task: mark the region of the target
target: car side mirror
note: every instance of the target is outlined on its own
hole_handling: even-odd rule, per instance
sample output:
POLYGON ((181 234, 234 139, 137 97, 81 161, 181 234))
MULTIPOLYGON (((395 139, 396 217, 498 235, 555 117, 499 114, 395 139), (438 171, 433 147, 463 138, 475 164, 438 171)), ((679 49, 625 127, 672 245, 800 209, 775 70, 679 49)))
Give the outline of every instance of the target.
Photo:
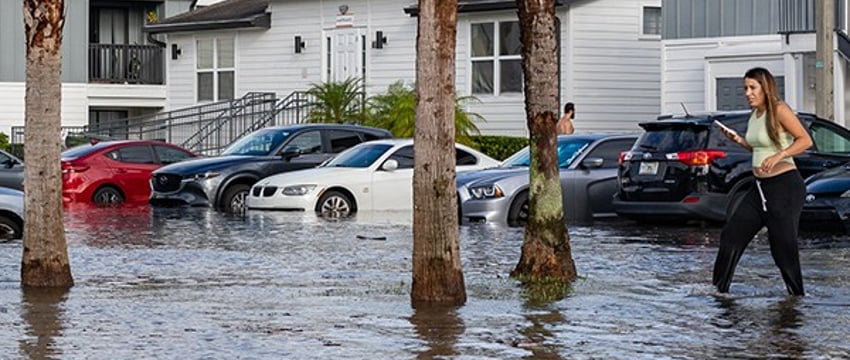
POLYGON ((604 162, 604 158, 592 157, 591 158, 587 158, 582 161, 581 163, 581 167, 586 169, 590 169, 601 168, 604 162))
POLYGON ((394 159, 389 159, 383 163, 381 167, 382 170, 387 171, 393 171, 397 169, 398 167, 398 161, 394 159))
POLYGON ((8 169, 12 168, 16 163, 17 162, 13 159, 8 159, 3 162, 4 167, 8 169))
POLYGON ((283 159, 288 160, 297 157, 301 155, 301 152, 299 148, 295 146, 286 146, 279 154, 283 159))

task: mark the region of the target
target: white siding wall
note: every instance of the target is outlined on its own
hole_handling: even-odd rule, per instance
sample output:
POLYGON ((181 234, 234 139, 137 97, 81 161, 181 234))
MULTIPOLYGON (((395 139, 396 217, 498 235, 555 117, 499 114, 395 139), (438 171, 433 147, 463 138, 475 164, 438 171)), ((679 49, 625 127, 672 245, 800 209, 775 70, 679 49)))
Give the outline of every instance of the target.
MULTIPOLYGON (((660 108, 660 40, 640 37, 642 5, 653 0, 586 0, 572 3, 571 8, 559 7, 558 14, 562 21, 562 102, 573 101, 577 107, 576 125, 579 132, 598 131, 637 130, 635 123, 656 117, 660 108)), ((339 2, 322 0, 271 0, 272 27, 267 30, 237 30, 237 97, 251 91, 269 91, 283 97, 294 91, 305 90, 312 84, 322 81, 322 64, 325 60, 323 38, 326 31, 334 29, 339 2), (306 45, 301 54, 294 53, 293 44, 295 35, 301 36, 306 45)), ((400 80, 412 85, 415 80, 415 48, 417 20, 404 14, 403 9, 411 3, 392 0, 351 0, 346 2, 354 19, 354 26, 362 28, 366 36, 366 82, 368 95, 385 91, 388 85, 400 80), (371 44, 380 29, 389 40, 383 49, 372 49, 371 44)), ((523 96, 514 94, 501 96, 478 96, 482 103, 471 106, 470 110, 482 114, 487 121, 478 125, 484 134, 527 135, 523 96)), ((175 109, 195 105, 194 52, 194 34, 169 34, 168 43, 177 43, 183 52, 178 60, 167 59, 168 81, 168 109, 175 109)), ((469 22, 490 19, 516 19, 515 11, 496 12, 459 15, 457 47, 457 87, 459 95, 468 95, 470 90, 469 55, 469 22)))
POLYGON ((660 39, 642 36, 642 19, 643 5, 660 6, 660 2, 635 0, 629 1, 617 0, 578 1, 571 5, 567 21, 571 32, 567 34, 569 47, 563 50, 562 68, 566 69, 562 101, 573 101, 576 105, 575 131, 640 131, 636 123, 657 118, 660 110, 660 39))
MULTIPOLYGON (((5 83, 0 83, 0 132, 11 135, 11 126, 23 126, 25 122, 25 83, 19 82, 7 82, 5 83)), ((62 87, 62 105, 61 120, 63 126, 76 126, 87 124, 88 113, 87 84, 65 83, 62 87)))

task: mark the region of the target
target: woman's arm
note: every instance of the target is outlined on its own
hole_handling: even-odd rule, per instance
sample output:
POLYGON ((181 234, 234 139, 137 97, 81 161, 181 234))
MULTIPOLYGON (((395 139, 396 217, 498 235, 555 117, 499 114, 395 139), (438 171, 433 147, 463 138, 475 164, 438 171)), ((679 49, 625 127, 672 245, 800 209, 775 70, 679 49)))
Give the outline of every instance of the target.
POLYGON ((784 103, 780 103, 776 110, 777 119, 784 130, 791 134, 793 138, 793 142, 786 148, 765 159, 761 166, 761 170, 769 173, 777 163, 783 159, 795 156, 802 153, 807 149, 812 146, 812 140, 808 133, 800 121, 790 108, 784 103))

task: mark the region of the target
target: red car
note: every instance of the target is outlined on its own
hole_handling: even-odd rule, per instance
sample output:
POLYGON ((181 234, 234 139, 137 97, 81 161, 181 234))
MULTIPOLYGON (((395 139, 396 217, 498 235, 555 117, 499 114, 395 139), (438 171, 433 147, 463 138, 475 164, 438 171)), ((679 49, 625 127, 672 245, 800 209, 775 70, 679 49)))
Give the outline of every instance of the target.
POLYGON ((100 205, 122 203, 146 203, 150 195, 149 179, 153 170, 165 165, 196 157, 193 153, 176 145, 154 140, 123 140, 119 141, 105 141, 77 146, 61 153, 61 161, 63 184, 62 192, 64 204, 79 203, 100 205))

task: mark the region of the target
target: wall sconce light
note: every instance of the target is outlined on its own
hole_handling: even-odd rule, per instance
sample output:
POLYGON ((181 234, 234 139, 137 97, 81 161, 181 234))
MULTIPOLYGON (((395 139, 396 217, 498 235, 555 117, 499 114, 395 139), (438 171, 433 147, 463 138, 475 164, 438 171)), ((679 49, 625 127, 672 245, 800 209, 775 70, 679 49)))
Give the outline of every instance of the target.
POLYGON ((375 37, 375 41, 373 41, 372 46, 372 48, 378 49, 382 49, 387 42, 387 38, 384 36, 382 31, 376 31, 375 37))
POLYGON ((303 41, 301 36, 300 35, 294 37, 294 49, 295 53, 302 53, 302 49, 306 48, 306 43, 303 41))
POLYGON ((178 58, 182 53, 182 49, 179 48, 177 44, 172 44, 171 47, 171 56, 172 60, 177 60, 178 58))

